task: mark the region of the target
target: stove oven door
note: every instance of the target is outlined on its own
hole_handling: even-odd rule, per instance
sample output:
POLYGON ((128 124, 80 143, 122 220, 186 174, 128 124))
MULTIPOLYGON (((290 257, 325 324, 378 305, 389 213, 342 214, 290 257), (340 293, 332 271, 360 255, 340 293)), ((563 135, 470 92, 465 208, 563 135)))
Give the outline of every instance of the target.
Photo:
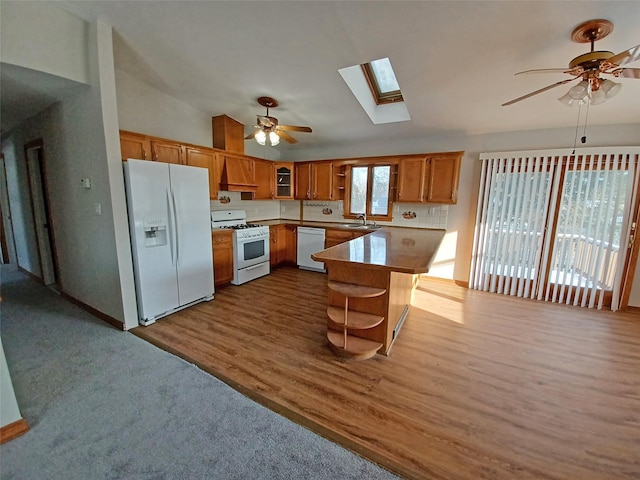
POLYGON ((266 262, 269 262, 269 237, 267 236, 255 238, 237 239, 234 251, 236 259, 235 268, 242 269, 266 262))

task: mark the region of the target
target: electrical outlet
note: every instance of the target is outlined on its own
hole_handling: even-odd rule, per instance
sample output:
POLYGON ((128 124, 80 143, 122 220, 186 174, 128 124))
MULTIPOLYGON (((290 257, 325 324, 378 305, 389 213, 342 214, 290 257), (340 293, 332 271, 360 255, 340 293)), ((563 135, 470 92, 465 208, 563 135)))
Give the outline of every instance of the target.
POLYGON ((94 208, 96 216, 97 215, 102 215, 102 210, 101 203, 95 203, 94 208))

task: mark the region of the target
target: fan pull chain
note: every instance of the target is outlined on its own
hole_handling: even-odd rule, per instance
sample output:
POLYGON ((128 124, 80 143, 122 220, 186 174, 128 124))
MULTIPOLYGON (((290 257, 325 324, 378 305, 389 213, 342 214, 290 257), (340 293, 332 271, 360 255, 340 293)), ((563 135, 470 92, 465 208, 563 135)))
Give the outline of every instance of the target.
POLYGON ((581 143, 586 143, 586 138, 587 140, 586 133, 587 125, 590 102, 591 101, 587 101, 587 108, 585 117, 585 121, 583 135, 581 138, 581 143))
POLYGON ((581 103, 579 103, 578 108, 578 116, 577 120, 576 129, 573 148, 572 155, 575 154, 575 150, 577 142, 577 137, 579 129, 579 125, 581 109, 581 103))

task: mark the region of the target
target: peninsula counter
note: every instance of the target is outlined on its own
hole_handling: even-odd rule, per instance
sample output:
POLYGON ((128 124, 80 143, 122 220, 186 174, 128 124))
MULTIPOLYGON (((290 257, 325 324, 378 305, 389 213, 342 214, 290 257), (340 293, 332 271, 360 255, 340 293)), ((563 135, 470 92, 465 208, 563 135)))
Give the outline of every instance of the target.
MULTIPOLYGON (((384 316, 383 322, 372 328, 362 330, 348 331, 350 335, 382 344, 378 352, 387 356, 409 310, 414 290, 417 284, 419 275, 428 271, 446 231, 437 229, 421 229, 396 227, 382 228, 374 232, 313 254, 311 258, 319 262, 324 262, 328 273, 328 281, 385 289, 385 294, 371 298, 354 298, 349 300, 349 309, 365 313, 384 316)), ((345 303, 344 297, 329 288, 328 305, 343 308, 345 303)), ((328 318, 328 330, 343 332, 343 327, 328 318)))

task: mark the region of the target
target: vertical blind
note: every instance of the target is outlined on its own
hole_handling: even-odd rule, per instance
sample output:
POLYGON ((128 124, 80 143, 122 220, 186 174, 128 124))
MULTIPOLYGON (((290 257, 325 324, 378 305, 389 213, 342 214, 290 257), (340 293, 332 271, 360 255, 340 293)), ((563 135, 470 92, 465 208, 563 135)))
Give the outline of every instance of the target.
POLYGON ((602 308, 606 291, 610 293, 612 309, 618 309, 620 285, 630 227, 629 216, 637 194, 639 148, 610 147, 606 149, 580 149, 574 154, 567 151, 512 152, 481 155, 482 169, 473 245, 470 288, 503 294, 598 308, 602 308))

